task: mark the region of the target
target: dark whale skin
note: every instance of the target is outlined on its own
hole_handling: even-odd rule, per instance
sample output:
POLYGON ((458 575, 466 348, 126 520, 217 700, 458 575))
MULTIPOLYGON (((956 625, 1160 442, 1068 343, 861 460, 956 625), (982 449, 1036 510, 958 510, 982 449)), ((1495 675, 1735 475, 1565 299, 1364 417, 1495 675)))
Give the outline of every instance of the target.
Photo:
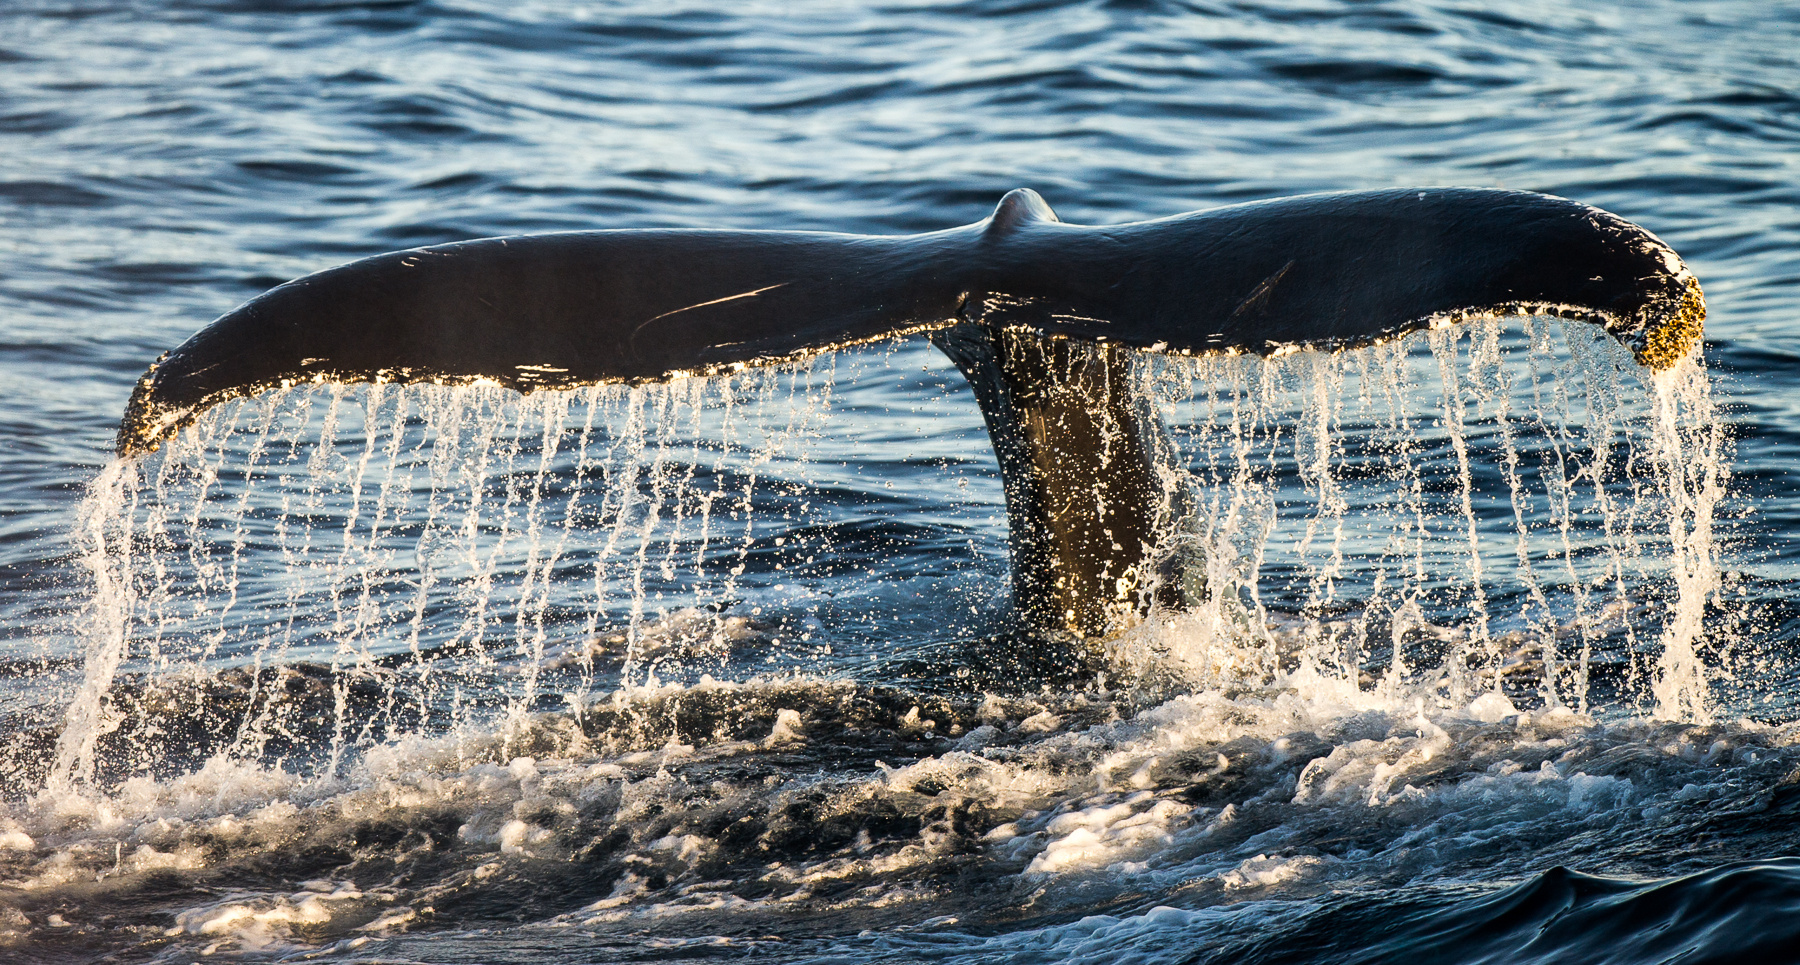
POLYGON ((1481 189, 1411 189, 1295 197, 1212 209, 1159 220, 1099 227, 1062 224, 1032 191, 1012 191, 990 219, 965 227, 908 236, 864 236, 816 232, 624 229, 482 239, 378 255, 288 282, 226 314, 166 355, 138 383, 118 435, 122 455, 149 449, 212 404, 286 383, 313 381, 491 381, 524 391, 606 382, 646 382, 788 360, 855 343, 975 321, 1167 352, 1270 352, 1367 344, 1465 316, 1538 310, 1599 323, 1657 369, 1673 364, 1698 340, 1703 307, 1693 276, 1668 247, 1642 228, 1596 208, 1539 194, 1481 189))
POLYGON ((907 237, 793 231, 602 230, 474 240, 378 255, 288 282, 222 316, 151 366, 135 387, 116 444, 123 457, 148 451, 217 402, 303 382, 491 382, 524 392, 608 382, 643 383, 787 362, 846 345, 927 332, 974 384, 1006 484, 1017 609, 1033 630, 1093 637, 1157 603, 1181 603, 1156 573, 1168 562, 1158 544, 1172 510, 1150 490, 1164 444, 1153 416, 1130 393, 1128 348, 1191 355, 1349 348, 1493 314, 1544 313, 1601 325, 1652 370, 1673 367, 1700 342, 1705 305, 1697 280, 1670 248, 1642 227, 1585 204, 1529 192, 1453 188, 1388 190, 1293 197, 1211 209, 1153 221, 1094 227, 1064 224, 1034 191, 1011 191, 986 221, 907 237))

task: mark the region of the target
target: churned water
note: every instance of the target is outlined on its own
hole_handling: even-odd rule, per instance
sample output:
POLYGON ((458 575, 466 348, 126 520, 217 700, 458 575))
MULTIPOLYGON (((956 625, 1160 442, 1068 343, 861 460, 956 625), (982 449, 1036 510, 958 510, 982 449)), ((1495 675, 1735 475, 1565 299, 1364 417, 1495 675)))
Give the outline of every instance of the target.
POLYGON ((28 961, 602 962, 752 957, 791 962, 1612 962, 1800 960, 1800 601, 1793 588, 1800 509, 1787 469, 1800 441, 1795 304, 1800 285, 1800 10, 1770 3, 1076 3, 619 5, 497 2, 19 2, 0 15, 0 959, 28 961), (1085 655, 1021 651, 1008 606, 1004 500, 979 412, 955 368, 926 344, 904 340, 727 378, 518 396, 486 388, 306 386, 218 407, 152 457, 113 462, 111 436, 135 377, 204 322, 273 284, 368 253, 477 236, 596 227, 814 228, 896 234, 978 221, 1007 188, 1035 187, 1071 222, 1110 223, 1299 192, 1420 184, 1523 187, 1595 203, 1651 228, 1694 267, 1711 305, 1704 357, 1652 378, 1588 325, 1512 316, 1343 355, 1139 360, 1133 375, 1180 453, 1163 480, 1207 602, 1127 629, 1085 655))

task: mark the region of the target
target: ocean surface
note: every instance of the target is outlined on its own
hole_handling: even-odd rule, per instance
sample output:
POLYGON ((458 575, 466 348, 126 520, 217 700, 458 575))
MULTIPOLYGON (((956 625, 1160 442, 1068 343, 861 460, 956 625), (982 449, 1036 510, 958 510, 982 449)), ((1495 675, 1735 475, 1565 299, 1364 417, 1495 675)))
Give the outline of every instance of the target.
POLYGON ((687 3, 10 0, 0 17, 0 959, 20 962, 1233 962, 1599 963, 1800 961, 1800 423, 1800 7, 1780 2, 1241 2, 687 3), (1009 605, 1004 495, 978 410, 956 369, 922 339, 879 344, 734 378, 515 396, 493 388, 307 386, 217 408, 155 456, 114 462, 112 436, 134 381, 159 354, 266 287, 367 254, 474 237, 586 228, 729 227, 908 233, 977 222, 1009 188, 1036 188, 1066 221, 1102 225, 1297 193, 1447 184, 1537 190, 1611 209, 1667 240, 1701 278, 1710 308, 1703 358, 1653 379, 1585 324, 1511 317, 1343 355, 1139 360, 1137 376, 1175 443, 1210 602, 1068 650, 1024 645, 1009 605))

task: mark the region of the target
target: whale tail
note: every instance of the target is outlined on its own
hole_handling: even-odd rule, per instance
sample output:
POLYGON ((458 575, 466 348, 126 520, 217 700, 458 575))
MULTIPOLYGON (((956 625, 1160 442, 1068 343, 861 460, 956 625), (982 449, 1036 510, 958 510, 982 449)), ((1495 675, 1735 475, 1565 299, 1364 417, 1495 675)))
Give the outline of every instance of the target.
POLYGON ((117 449, 126 456, 151 450, 213 404, 277 387, 313 382, 486 382, 524 391, 609 382, 640 383, 779 363, 862 342, 927 331, 973 383, 1005 477, 1018 607, 1032 625, 1090 635, 1142 600, 1165 511, 1144 497, 1159 446, 1158 426, 1129 392, 1129 349, 1190 355, 1348 348, 1482 316, 1534 312, 1597 323, 1654 370, 1672 367, 1700 341, 1705 303, 1695 277, 1667 245, 1631 222, 1577 202, 1524 192, 1437 188, 1317 195, 1218 208, 1154 221, 1098 227, 1065 224, 1034 191, 1011 191, 987 220, 963 227, 910 236, 723 230, 610 230, 485 239, 378 255, 289 282, 222 316, 151 366, 136 386, 118 431, 117 449), (1070 499, 1071 486, 1094 489, 1087 499, 1070 499))

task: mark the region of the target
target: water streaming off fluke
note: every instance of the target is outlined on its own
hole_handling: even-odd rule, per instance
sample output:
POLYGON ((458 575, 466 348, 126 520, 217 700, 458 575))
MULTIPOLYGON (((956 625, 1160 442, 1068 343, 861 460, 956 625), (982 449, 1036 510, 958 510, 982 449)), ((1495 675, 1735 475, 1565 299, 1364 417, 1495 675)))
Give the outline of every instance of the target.
POLYGON ((1092 911, 1172 888, 1205 905, 1488 868, 1497 834, 1578 849, 1578 827, 1676 820, 1700 769, 1755 775, 1800 764, 1784 734, 1709 722, 1729 639, 1709 605, 1720 584, 1714 524, 1729 450, 1698 358, 1651 373, 1615 338, 1587 323, 1513 314, 1347 351, 1199 357, 1064 348, 1031 359, 1045 397, 1014 395, 1022 411, 1053 414, 1104 390, 1091 465, 1135 450, 1153 470, 1154 565, 1101 634, 1048 633, 1009 605, 1008 512, 1015 513, 966 380, 921 344, 823 354, 798 365, 647 385, 514 392, 493 386, 307 384, 213 407, 155 452, 113 462, 91 485, 78 537, 93 589, 80 626, 90 651, 64 723, 0 753, 36 819, 0 825, 11 879, 30 914, 85 881, 147 942, 261 955, 389 941, 403 958, 410 932, 535 916, 533 927, 596 936, 783 933, 874 920, 985 921, 1092 911), (1134 449, 1110 449, 1127 425, 1155 430, 1134 449), (968 890, 1002 896, 991 915, 968 910, 968 890), (901 448, 904 465, 850 455, 901 448), (1678 764, 1640 761, 1651 744, 1678 764))
MULTIPOLYGON (((1435 331, 1356 352, 1193 358, 1140 355, 1130 375, 1174 443, 1159 469, 1168 521, 1160 579, 1181 583, 1180 605, 1121 622, 1107 639, 1076 642, 1008 632, 990 524, 910 518, 913 503, 846 504, 833 480, 863 467, 813 463, 812 449, 882 424, 884 416, 832 413, 835 355, 806 366, 654 385, 515 394, 498 388, 397 385, 299 387, 215 408, 152 457, 115 463, 93 484, 81 534, 95 582, 87 676, 60 738, 51 784, 109 786, 132 773, 176 774, 216 758, 269 763, 303 774, 334 774, 367 750, 414 736, 505 726, 666 684, 806 676, 832 648, 868 649, 875 673, 908 672, 858 635, 857 617, 917 554, 936 559, 939 626, 911 644, 945 648, 982 636, 1149 691, 1260 687, 1302 670, 1392 698, 1516 708, 1623 706, 1682 720, 1708 718, 1705 606, 1718 585, 1712 517, 1724 483, 1724 441, 1696 361, 1651 375, 1597 328, 1532 316, 1435 331)), ((978 468, 945 469, 975 504, 997 501, 992 477, 978 468)), ((1030 691, 1037 682, 1024 678, 980 682, 1030 691)))

